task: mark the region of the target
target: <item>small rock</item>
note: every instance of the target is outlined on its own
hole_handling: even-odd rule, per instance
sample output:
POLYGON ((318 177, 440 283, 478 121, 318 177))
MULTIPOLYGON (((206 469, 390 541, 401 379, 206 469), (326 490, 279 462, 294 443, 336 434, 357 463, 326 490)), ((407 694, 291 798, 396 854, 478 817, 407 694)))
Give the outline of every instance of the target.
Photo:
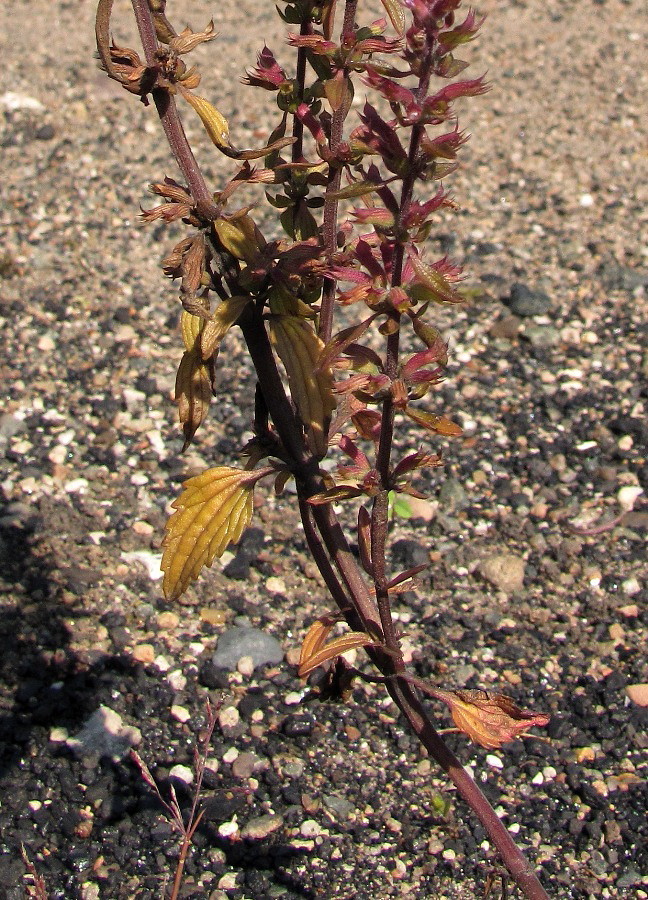
POLYGON ((466 492, 462 485, 457 479, 449 478, 442 485, 439 492, 439 498, 440 508, 445 512, 455 512, 465 508, 469 505, 466 492))
POLYGON ((267 768, 267 762, 252 752, 241 752, 232 765, 232 772, 238 778, 248 778, 255 773, 267 768))
POLYGON ((110 757, 114 762, 118 762, 124 758, 132 747, 139 745, 142 739, 141 731, 137 727, 123 725, 122 717, 113 710, 105 706, 101 706, 88 719, 80 732, 75 736, 68 738, 64 743, 80 756, 91 756, 110 757))
POLYGON ((324 807, 336 816, 340 820, 349 818, 355 810, 354 804, 345 798, 334 795, 329 795, 325 794, 323 798, 324 807))
POLYGON ((486 580, 500 590, 508 594, 519 592, 523 587, 525 568, 525 561, 520 557, 513 554, 495 554, 483 560, 480 566, 480 572, 486 580))
POLYGON ((259 816, 249 820, 240 832, 242 838, 250 840, 261 840, 279 828, 283 825, 283 817, 279 815, 275 815, 267 814, 268 815, 259 816))
POLYGON ((157 617, 157 623, 159 628, 166 630, 173 630, 179 626, 179 616, 175 613, 168 611, 160 613, 157 617))
POLYGON ((221 729, 229 729, 234 728, 239 724, 240 716, 238 709, 233 706, 222 707, 218 714, 218 721, 221 729))
POLYGON ((627 695, 632 702, 639 706, 644 707, 648 707, 648 683, 637 683, 632 685, 628 685, 625 690, 627 695))
POLYGON ((429 549, 423 544, 413 539, 398 539, 392 546, 392 552, 394 563, 402 566, 405 570, 416 566, 430 563, 429 549))
POLYGON ((557 346, 561 340, 561 336, 559 330, 551 326, 537 325, 527 325, 522 333, 522 337, 530 343, 534 347, 541 348, 549 348, 557 346))
POLYGON ((178 764, 170 768, 169 777, 178 779, 180 781, 188 785, 192 784, 194 777, 194 772, 190 767, 178 764))
POLYGON ((210 607, 202 607, 200 610, 200 620, 211 625, 221 625, 225 623, 227 619, 227 611, 222 609, 217 609, 210 607))
POLYGON ((132 651, 132 655, 133 659, 145 665, 148 665, 154 663, 156 655, 155 647, 149 643, 143 643, 135 646, 132 651))
POLYGON ((131 552, 121 552, 121 558, 128 562, 136 561, 144 565, 151 580, 158 580, 163 577, 163 573, 161 569, 162 554, 148 551, 133 551, 131 552))
POLYGON ((521 320, 517 315, 505 315, 495 321, 489 330, 489 335, 494 338, 512 340, 517 336, 520 330, 521 320))
POLYGON ((173 718, 180 722, 184 724, 190 719, 191 715, 190 711, 183 706, 173 704, 170 711, 173 718))
POLYGON ((517 282, 512 285, 509 298, 504 301, 507 305, 512 313, 521 317, 528 317, 540 315, 547 313, 551 307, 551 301, 547 294, 542 291, 530 289, 527 285, 517 282))
POLYGON ((255 667, 253 657, 249 655, 247 655, 240 658, 237 663, 237 671, 242 675, 246 677, 251 677, 255 667))
POLYGON ((276 664, 283 660, 284 653, 280 643, 276 638, 258 629, 249 627, 233 627, 220 636, 212 661, 217 667, 234 671, 240 659, 245 656, 251 656, 255 668, 268 664, 276 664))
POLYGON ((286 594, 286 586, 284 581, 280 578, 273 576, 267 579, 265 585, 266 589, 271 593, 276 594, 286 594))

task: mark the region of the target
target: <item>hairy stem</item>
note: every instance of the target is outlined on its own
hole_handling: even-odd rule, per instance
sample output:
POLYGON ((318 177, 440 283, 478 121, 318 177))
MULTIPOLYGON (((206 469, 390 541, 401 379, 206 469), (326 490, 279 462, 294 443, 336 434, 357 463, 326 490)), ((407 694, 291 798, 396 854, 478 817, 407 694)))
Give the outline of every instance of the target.
MULTIPOLYGON (((186 181, 199 213, 207 219, 216 218, 217 210, 197 162, 187 140, 177 108, 175 100, 167 90, 157 88, 152 91, 152 97, 168 142, 175 159, 186 181)), ((156 54, 159 48, 153 18, 147 0, 131 0, 147 65, 153 67, 157 65, 156 54)))
MULTIPOLYGON (((338 215, 338 200, 330 196, 340 188, 342 171, 342 165, 336 165, 329 170, 329 179, 326 187, 322 230, 325 247, 328 254, 332 254, 336 250, 338 215)), ((336 280, 327 276, 324 279, 319 321, 319 336, 326 343, 331 339, 333 325, 335 302, 336 280)), ((343 102, 334 113, 332 118, 330 148, 334 155, 342 140, 344 122, 348 114, 348 108, 343 102)), ((357 8, 357 0, 346 0, 344 19, 342 29, 342 35, 352 31, 354 26, 357 8)))

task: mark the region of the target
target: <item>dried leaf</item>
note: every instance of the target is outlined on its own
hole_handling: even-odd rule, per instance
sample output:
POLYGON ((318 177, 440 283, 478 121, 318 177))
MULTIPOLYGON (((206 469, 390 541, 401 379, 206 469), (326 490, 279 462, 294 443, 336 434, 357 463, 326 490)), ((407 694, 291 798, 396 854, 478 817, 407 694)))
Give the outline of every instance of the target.
POLYGON ((389 17, 393 27, 400 36, 404 35, 405 31, 405 15, 403 7, 400 0, 381 0, 383 6, 389 17))
POLYGON ((297 675, 304 677, 316 668, 350 650, 369 645, 373 645, 375 641, 365 632, 351 632, 341 636, 326 644, 311 655, 304 658, 303 646, 297 675))
POLYGON ((181 332, 185 349, 189 352, 193 351, 199 338, 204 325, 205 321, 202 317, 195 315, 184 309, 181 315, 181 332))
POLYGON ((192 106, 200 118, 208 135, 216 147, 222 150, 229 149, 231 145, 229 139, 229 126, 227 121, 223 115, 208 101, 198 96, 187 91, 182 91, 182 95, 187 102, 192 106))
POLYGON ((300 669, 305 662, 314 654, 318 652, 324 644, 330 632, 333 628, 340 620, 338 616, 329 614, 324 614, 315 621, 308 630, 301 645, 299 664, 300 669))
POLYGON ((251 300, 250 296, 238 295, 223 300, 216 309, 210 319, 204 323, 200 340, 200 348, 203 361, 211 358, 230 327, 235 324, 244 309, 251 300))
POLYGON ((360 197, 378 191, 384 186, 384 182, 376 183, 368 181, 357 181, 347 185, 337 191, 326 194, 329 199, 348 199, 360 197))
POLYGON ((430 431, 446 436, 453 437, 462 436, 463 430, 460 426, 443 416, 438 416, 431 413, 408 406, 404 411, 407 416, 413 421, 430 431))
POLYGON ((207 415, 212 396, 213 370, 213 359, 209 364, 202 361, 197 350, 193 349, 184 353, 177 372, 175 387, 175 399, 178 404, 178 415, 185 437, 183 452, 190 444, 196 431, 207 415))
POLYGON ((310 322, 301 317, 285 315, 272 315, 269 319, 270 338, 286 370, 291 395, 297 407, 301 420, 306 428, 311 448, 317 455, 324 456, 328 445, 328 431, 331 415, 335 407, 333 391, 333 377, 330 368, 317 367, 324 345, 320 338, 316 335, 310 322))
POLYGON ((363 491, 356 487, 341 485, 326 490, 320 493, 312 495, 307 501, 313 505, 322 505, 348 499, 355 498, 362 495, 363 491))
POLYGON ((230 543, 237 543, 251 519, 253 511, 253 488, 259 479, 273 470, 269 468, 250 472, 230 467, 215 467, 184 482, 182 494, 171 504, 176 510, 168 520, 163 544, 164 552, 161 567, 164 572, 163 590, 167 599, 175 599, 183 593, 191 581, 195 579, 203 566, 211 564, 216 556, 221 556, 230 543))
POLYGON ((476 743, 488 749, 498 749, 504 743, 516 740, 532 726, 545 726, 551 718, 547 715, 519 709, 507 695, 489 693, 481 690, 447 691, 433 690, 433 695, 447 704, 451 711, 452 717, 458 729, 476 743))

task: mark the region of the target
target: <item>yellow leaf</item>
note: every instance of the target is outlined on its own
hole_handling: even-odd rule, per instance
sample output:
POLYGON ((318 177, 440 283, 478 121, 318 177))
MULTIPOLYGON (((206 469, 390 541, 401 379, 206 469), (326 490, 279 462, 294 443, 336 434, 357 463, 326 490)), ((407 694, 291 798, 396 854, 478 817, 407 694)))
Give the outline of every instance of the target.
POLYGON ((196 349, 192 349, 184 353, 177 372, 175 387, 175 398, 178 404, 178 416, 185 436, 184 451, 190 443, 197 429, 207 415, 212 396, 213 366, 213 358, 207 363, 202 361, 196 349))
POLYGON ((443 416, 437 416, 427 411, 408 406, 405 410, 405 414, 414 422, 429 430, 444 436, 457 437, 463 435, 463 429, 458 425, 449 419, 443 416))
POLYGON ((285 315, 273 315, 269 318, 270 338, 286 370, 291 394, 307 432, 311 450, 321 458, 325 455, 328 442, 328 431, 331 414, 335 407, 333 392, 333 377, 330 367, 317 368, 324 345, 315 333, 311 324, 301 317, 285 315))
POLYGON ((405 34, 405 14, 402 6, 399 0, 381 0, 382 4, 386 11, 391 21, 392 25, 400 37, 405 34))
POLYGON ((204 325, 205 320, 199 316, 194 315, 183 309, 181 316, 181 331, 184 345, 187 351, 194 351, 196 342, 204 325))
POLYGON ((210 319, 205 322, 200 339, 200 346, 202 358, 206 360, 212 356, 228 330, 237 320, 245 307, 250 301, 250 296, 233 296, 221 302, 214 312, 210 319))
POLYGON ((230 147, 228 122, 225 118, 213 105, 203 98, 197 96, 187 91, 183 91, 182 95, 187 102, 192 106, 200 118, 210 138, 216 147, 222 150, 230 147))
POLYGON ((163 590, 167 599, 175 599, 181 595, 203 566, 211 564, 216 556, 221 556, 229 544, 239 541, 253 514, 253 491, 256 481, 273 470, 265 469, 251 472, 230 467, 215 467, 185 482, 183 491, 172 505, 176 510, 167 522, 163 556, 161 567, 164 572, 163 590))
POLYGON ((226 219, 219 219, 212 223, 217 236, 224 248, 236 258, 249 263, 258 255, 259 245, 253 220, 248 216, 247 222, 242 219, 236 222, 226 219))

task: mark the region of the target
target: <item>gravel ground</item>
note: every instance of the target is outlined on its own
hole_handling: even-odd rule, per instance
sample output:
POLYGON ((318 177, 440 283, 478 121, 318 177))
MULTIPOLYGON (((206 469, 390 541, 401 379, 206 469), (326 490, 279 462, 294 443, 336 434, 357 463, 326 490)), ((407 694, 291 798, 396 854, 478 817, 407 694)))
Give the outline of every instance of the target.
MULTIPOLYGON (((132 742, 162 785, 175 781, 181 803, 207 698, 222 700, 206 777, 206 811, 187 870, 185 898, 472 898, 480 896, 497 863, 484 835, 378 691, 360 686, 346 707, 303 705, 292 661, 307 626, 328 605, 289 500, 261 494, 254 524, 237 555, 230 554, 173 606, 163 601, 156 566, 165 515, 183 477, 215 463, 233 463, 248 426, 254 383, 236 334, 219 360, 220 396, 194 447, 183 456, 170 395, 179 354, 177 294, 156 267, 175 235, 136 223, 148 181, 175 173, 152 114, 98 73, 92 60, 92 3, 84 0, 15 0, 0 7, 2 183, 0 489, 0 898, 18 900, 28 889, 21 843, 52 898, 159 898, 177 856, 177 839, 123 748, 132 742), (218 638, 237 624, 255 626, 278 640, 287 660, 228 673, 211 662, 218 638), (103 756, 81 729, 102 706, 120 716, 125 736, 103 756)), ((531 738, 494 754, 448 737, 541 872, 552 898, 648 897, 645 695, 646 576, 645 546, 648 510, 639 488, 646 476, 646 316, 648 281, 648 165, 646 121, 648 15, 644 0, 487 1, 478 5, 489 16, 481 40, 469 48, 475 75, 487 69, 493 92, 466 105, 462 123, 474 135, 451 187, 461 208, 432 239, 466 265, 475 289, 475 302, 439 317, 453 347, 453 375, 440 390, 439 404, 462 420, 467 438, 444 447, 447 464, 428 481, 431 500, 395 526, 394 564, 432 560, 431 575, 396 608, 416 673, 451 686, 503 688, 522 705, 552 713, 548 744, 531 738), (604 523, 626 510, 618 525, 597 535, 576 534, 569 526, 604 523)), ((263 41, 281 47, 272 9, 249 1, 211 3, 170 3, 199 28, 212 13, 221 37, 200 50, 206 95, 218 101, 242 147, 260 143, 272 126, 257 91, 236 92, 237 79, 263 41)), ((199 154, 216 187, 227 168, 202 142, 199 154)), ((123 43, 132 39, 125 0, 116 0, 115 36, 123 43)))

